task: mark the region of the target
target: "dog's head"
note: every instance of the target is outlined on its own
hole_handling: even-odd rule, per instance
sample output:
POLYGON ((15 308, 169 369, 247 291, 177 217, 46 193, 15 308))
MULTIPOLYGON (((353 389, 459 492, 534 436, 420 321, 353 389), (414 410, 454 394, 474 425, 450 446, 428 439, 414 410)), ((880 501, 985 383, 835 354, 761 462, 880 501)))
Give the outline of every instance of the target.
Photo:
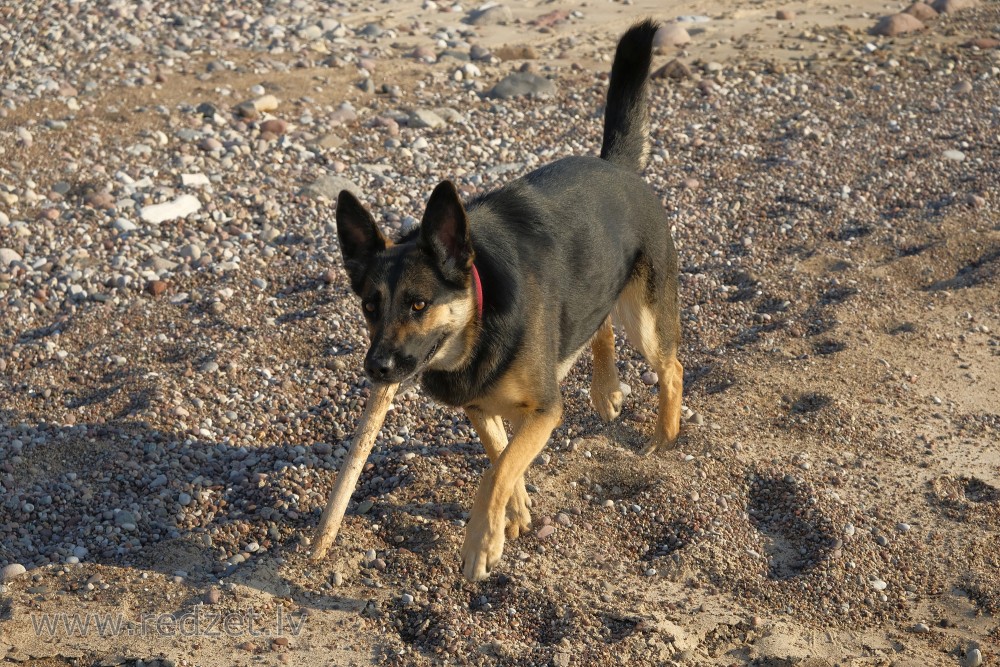
POLYGON ((476 301, 470 281, 474 257, 466 214, 455 186, 445 180, 435 188, 427 205, 419 230, 396 245, 384 236, 367 209, 347 190, 340 192, 336 213, 338 235, 345 266, 353 290, 361 299, 362 310, 368 325, 371 343, 365 359, 365 372, 375 382, 399 382, 425 369, 448 370, 458 367, 465 359, 475 327, 476 301))

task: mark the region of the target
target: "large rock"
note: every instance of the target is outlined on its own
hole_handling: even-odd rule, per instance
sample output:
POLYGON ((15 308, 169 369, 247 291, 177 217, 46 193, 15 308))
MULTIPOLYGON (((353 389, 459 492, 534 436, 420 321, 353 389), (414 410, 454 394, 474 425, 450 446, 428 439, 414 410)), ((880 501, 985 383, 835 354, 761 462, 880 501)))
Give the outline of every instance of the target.
POLYGON ((432 129, 445 126, 446 122, 439 114, 434 111, 423 109, 420 109, 410 112, 407 122, 408 127, 421 128, 430 128, 432 129))
POLYGON ((931 7, 940 13, 950 13, 970 8, 976 7, 978 4, 978 0, 935 0, 931 7))
POLYGON ((17 252, 9 248, 0 248, 0 268, 5 268, 16 262, 20 262, 23 258, 17 252))
POLYGON ((492 98, 507 99, 524 96, 539 97, 546 97, 553 96, 556 91, 555 84, 550 80, 530 72, 517 72, 509 75, 499 82, 488 92, 487 96, 492 98))
POLYGON ((189 194, 183 194, 171 201, 143 207, 140 212, 140 219, 152 224, 158 224, 165 221, 185 217, 200 210, 202 204, 197 197, 189 194))
POLYGON ((665 49, 687 45, 691 42, 691 37, 687 30, 678 24, 674 23, 670 23, 662 26, 658 29, 654 37, 653 44, 654 50, 659 51, 665 49))
POLYGON ((904 13, 911 15, 923 22, 927 22, 936 19, 939 15, 937 11, 927 4, 923 2, 915 2, 907 8, 904 13))
POLYGON ((302 189, 301 194, 312 197, 321 197, 332 201, 336 200, 342 190, 347 190, 356 196, 360 198, 362 195, 361 189, 351 180, 341 176, 333 175, 324 175, 302 189))
POLYGON ((923 30, 927 27, 917 18, 910 14, 900 13, 889 16, 882 17, 872 29, 873 34, 882 36, 893 37, 923 30))
POLYGON ((466 18, 466 23, 477 26, 482 26, 505 25, 513 21, 513 16, 510 8, 502 4, 498 4, 482 9, 472 10, 466 18))
POLYGON ((0 570, 0 582, 8 582, 26 573, 26 568, 22 565, 18 563, 11 563, 0 570))

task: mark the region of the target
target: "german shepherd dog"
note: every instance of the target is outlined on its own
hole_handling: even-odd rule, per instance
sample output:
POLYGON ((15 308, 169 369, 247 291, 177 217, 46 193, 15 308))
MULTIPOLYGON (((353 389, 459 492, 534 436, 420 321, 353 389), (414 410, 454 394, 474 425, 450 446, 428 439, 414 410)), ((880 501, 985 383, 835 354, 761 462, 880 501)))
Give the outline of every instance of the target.
POLYGON ((616 366, 611 314, 659 376, 659 413, 654 435, 643 454, 673 447, 679 432, 683 369, 677 358, 680 333, 677 257, 661 202, 640 175, 648 159, 647 79, 656 24, 648 19, 627 30, 619 42, 611 71, 601 157, 566 157, 463 204, 453 182, 443 181, 432 192, 419 226, 393 243, 383 234, 366 208, 346 189, 339 195, 336 213, 339 240, 351 288, 360 298, 372 341, 364 362, 365 373, 375 383, 395 383, 420 373, 422 386, 437 401, 464 409, 492 462, 476 494, 461 553, 465 578, 482 581, 501 558, 505 538, 514 539, 530 530, 531 520, 523 476, 562 418, 561 381, 589 341, 593 356, 591 402, 604 421, 617 418, 624 402, 616 366), (503 418, 509 421, 513 435, 509 444, 503 418))

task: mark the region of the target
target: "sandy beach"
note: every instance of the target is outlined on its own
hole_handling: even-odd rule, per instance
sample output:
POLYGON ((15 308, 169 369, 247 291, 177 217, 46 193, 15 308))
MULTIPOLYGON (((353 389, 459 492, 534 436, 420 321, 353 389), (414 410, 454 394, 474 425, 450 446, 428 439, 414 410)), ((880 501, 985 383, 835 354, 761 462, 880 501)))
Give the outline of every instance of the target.
POLYGON ((297 1, 94 3, 29 0, 0 7, 0 666, 555 665, 963 666, 995 665, 1000 648, 1000 3, 952 0, 914 8, 895 2, 504 2, 480 6, 394 0, 377 3, 297 1), (677 451, 647 459, 637 454, 653 429, 658 377, 617 332, 618 367, 629 394, 620 420, 604 425, 589 404, 590 354, 584 354, 564 382, 565 419, 525 478, 533 504, 532 533, 506 545, 503 560, 486 583, 468 583, 461 576, 459 550, 475 489, 489 462, 464 413, 433 403, 412 383, 398 393, 328 558, 318 565, 308 561, 310 540, 371 389, 361 370, 367 343, 364 321, 343 269, 335 226, 336 193, 352 188, 392 237, 416 224, 434 184, 449 178, 470 198, 562 156, 598 154, 608 71, 618 35, 647 15, 665 23, 651 81, 652 160, 644 176, 664 202, 680 256, 684 381, 683 432, 677 451), (507 97, 493 87, 517 72, 538 74, 535 93, 507 97))

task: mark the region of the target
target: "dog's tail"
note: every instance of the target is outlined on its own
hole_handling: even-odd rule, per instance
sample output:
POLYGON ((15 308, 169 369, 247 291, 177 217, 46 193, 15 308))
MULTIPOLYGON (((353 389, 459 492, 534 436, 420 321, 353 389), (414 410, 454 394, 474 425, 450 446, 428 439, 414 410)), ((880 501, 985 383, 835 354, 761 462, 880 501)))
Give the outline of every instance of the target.
POLYGON ((659 24, 648 18, 632 27, 620 38, 612 67, 605 114, 604 135, 600 157, 624 168, 639 172, 646 167, 649 150, 649 126, 647 102, 647 80, 651 62, 653 40, 659 24))

